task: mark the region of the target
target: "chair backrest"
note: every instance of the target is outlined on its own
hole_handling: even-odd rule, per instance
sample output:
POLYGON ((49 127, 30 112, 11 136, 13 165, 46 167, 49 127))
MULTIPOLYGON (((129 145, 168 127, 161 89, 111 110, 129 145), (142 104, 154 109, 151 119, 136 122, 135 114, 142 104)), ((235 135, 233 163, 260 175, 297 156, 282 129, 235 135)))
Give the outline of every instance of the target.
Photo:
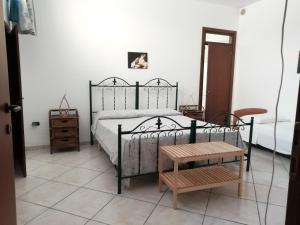
MULTIPOLYGON (((267 113, 267 110, 262 108, 244 108, 242 109, 236 110, 234 111, 234 115, 238 117, 239 118, 243 116, 250 115, 259 114, 263 114, 267 113)), ((238 118, 234 117, 232 122, 233 122, 234 125, 236 125, 237 119, 238 118)))

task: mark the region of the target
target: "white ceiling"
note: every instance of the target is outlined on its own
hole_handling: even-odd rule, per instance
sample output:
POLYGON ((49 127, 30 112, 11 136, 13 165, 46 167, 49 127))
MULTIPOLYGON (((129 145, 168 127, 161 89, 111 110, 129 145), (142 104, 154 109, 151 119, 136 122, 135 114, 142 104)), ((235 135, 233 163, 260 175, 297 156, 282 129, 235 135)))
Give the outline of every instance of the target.
POLYGON ((224 5, 237 8, 241 8, 256 2, 261 0, 197 0, 199 1, 203 1, 211 3, 224 5))

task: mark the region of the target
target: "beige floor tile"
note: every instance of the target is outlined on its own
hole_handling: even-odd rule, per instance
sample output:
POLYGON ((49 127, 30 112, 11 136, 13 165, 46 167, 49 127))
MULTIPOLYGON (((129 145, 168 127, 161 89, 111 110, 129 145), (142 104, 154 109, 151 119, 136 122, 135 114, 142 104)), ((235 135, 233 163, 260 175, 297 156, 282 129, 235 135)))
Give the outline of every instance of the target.
POLYGON ((69 214, 54 210, 50 209, 29 223, 27 224, 30 225, 84 225, 87 221, 87 219, 86 219, 69 214))
POLYGON ((78 166, 78 167, 83 168, 100 171, 101 172, 107 171, 108 169, 113 167, 113 165, 110 160, 108 156, 104 154, 100 155, 102 156, 96 157, 94 158, 78 166))
POLYGON ((142 176, 144 177, 135 178, 130 180, 130 186, 128 187, 125 186, 122 191, 122 195, 126 197, 127 196, 137 199, 147 201, 154 203, 158 203, 158 202, 161 198, 163 194, 163 192, 159 192, 158 187, 158 177, 156 176, 142 176))
POLYGON ((249 224, 253 224, 257 225, 259 221, 256 203, 257 202, 253 201, 241 199, 229 197, 223 195, 211 194, 208 205, 206 215, 219 218, 236 222, 249 224))
MULTIPOLYGON (((275 171, 273 185, 277 187, 285 188, 288 189, 289 177, 287 173, 276 170, 275 171)), ((273 175, 269 172, 257 171, 253 171, 254 181, 255 183, 265 185, 270 185, 271 181, 271 177, 273 175)))
POLYGON ((145 225, 193 225, 197 225, 202 224, 203 218, 203 216, 199 214, 191 213, 179 209, 175 210, 173 209, 168 207, 158 206, 147 221, 145 225))
POLYGON ((39 186, 40 185, 45 183, 49 181, 48 180, 40 178, 28 176, 26 177, 16 177, 15 180, 15 185, 16 195, 17 197, 39 186))
POLYGON ((281 160, 283 164, 283 165, 287 171, 288 173, 290 170, 290 162, 291 160, 287 158, 282 157, 281 160))
POLYGON ((54 161, 54 163, 62 165, 74 166, 78 166, 87 162, 95 158, 99 157, 104 153, 100 153, 95 150, 82 149, 78 152, 79 151, 76 151, 71 154, 70 152, 67 157, 63 157, 54 161))
POLYGON ((55 178, 54 180, 65 183, 74 185, 81 186, 87 183, 93 179, 100 174, 99 172, 81 168, 74 168, 69 171, 65 173, 60 176, 55 178))
POLYGON ((77 187, 70 185, 54 182, 48 182, 23 195, 19 197, 19 199, 49 207, 55 204, 59 201, 66 197, 70 194, 77 189, 77 187))
POLYGON ((57 161, 69 156, 73 154, 73 151, 69 151, 55 152, 52 154, 50 154, 50 150, 46 150, 48 151, 42 152, 42 153, 32 157, 32 159, 37 160, 44 162, 51 163, 55 163, 57 161))
POLYGON ((26 150, 25 152, 27 160, 28 159, 30 159, 39 155, 40 154, 42 154, 50 151, 48 150, 50 149, 44 148, 41 149, 30 150, 26 150))
POLYGON ((32 159, 27 159, 26 162, 26 166, 27 172, 34 170, 46 164, 46 162, 44 162, 32 159))
POLYGON ((87 189, 80 189, 78 190, 56 205, 53 207, 56 209, 62 210, 62 211, 88 218, 91 218, 102 208, 113 198, 113 195, 101 192, 91 190, 87 189))
MULTIPOLYGON (((272 205, 269 205, 268 213, 267 218, 267 224, 274 225, 284 225, 285 223, 286 212, 286 208, 284 207, 272 205)), ((260 213, 262 225, 266 224, 264 219, 265 217, 265 212, 266 204, 260 203, 259 206, 260 213)))
POLYGON ((106 225, 106 224, 95 221, 91 221, 93 220, 89 221, 86 225, 106 225))
MULTIPOLYGON (((248 172, 246 171, 246 167, 243 172, 244 172, 243 175, 243 181, 249 183, 253 183, 252 175, 250 171, 248 172)), ((239 164, 237 163, 227 163, 229 164, 224 164, 225 167, 238 173, 239 169, 239 164)), ((245 164, 243 165, 246 165, 246 161, 245 164)))
POLYGON ((72 168, 69 167, 55 164, 50 164, 48 163, 44 165, 35 170, 31 171, 28 172, 28 174, 32 176, 39 177, 47 179, 52 179, 61 175, 72 168))
POLYGON ((129 224, 136 225, 143 225, 146 220, 152 211, 155 205, 150 203, 145 202, 127 198, 116 196, 109 204, 96 215, 93 219, 94 220, 112 225, 125 225, 129 224))
POLYGON ((97 177, 93 180, 84 186, 92 189, 101 191, 116 194, 117 192, 117 180, 116 176, 115 169, 112 169, 104 173, 97 177))
POLYGON ((28 222, 42 213, 48 209, 45 207, 40 206, 22 201, 17 200, 16 202, 17 220, 17 224, 20 225, 26 224, 28 222))
MULTIPOLYGON (((287 197, 288 191, 286 188, 282 188, 274 186, 273 186, 271 190, 270 199, 270 203, 276 205, 283 206, 285 207, 287 203, 287 197)), ((256 184, 257 195, 258 201, 266 203, 267 201, 267 197, 269 189, 269 186, 262 185, 256 184)))
MULTIPOLYGON (((252 167, 253 170, 258 171, 268 172, 272 172, 272 155, 270 155, 269 158, 265 159, 266 158, 257 158, 253 157, 251 161, 252 167)), ((287 173, 287 172, 282 163, 280 159, 276 159, 275 162, 276 169, 281 172, 287 173)))
POLYGON ((216 218, 208 217, 210 216, 205 216, 203 225, 242 225, 239 223, 237 223, 229 221, 216 218))
MULTIPOLYGON (((208 199, 208 198, 210 194, 209 192, 199 191, 194 191, 196 192, 183 193, 178 195, 177 207, 178 209, 182 209, 197 213, 204 214, 205 212, 206 207, 208 199)), ((168 191, 164 196, 159 203, 159 205, 168 206, 168 207, 172 207, 172 192, 168 191)))
MULTIPOLYGON (((214 188, 212 190, 213 193, 221 194, 237 198, 239 197, 238 194, 238 184, 230 184, 225 186, 214 188)), ((246 182, 242 183, 242 191, 241 198, 251 200, 255 200, 255 194, 254 190, 253 183, 249 183, 246 182)))

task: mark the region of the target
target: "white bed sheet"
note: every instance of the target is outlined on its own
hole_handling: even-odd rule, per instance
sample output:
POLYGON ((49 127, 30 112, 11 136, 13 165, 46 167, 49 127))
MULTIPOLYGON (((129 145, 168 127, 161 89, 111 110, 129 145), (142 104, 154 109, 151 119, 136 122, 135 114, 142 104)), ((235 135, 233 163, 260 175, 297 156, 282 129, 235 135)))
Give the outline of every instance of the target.
MULTIPOLYGON (((136 117, 138 118, 118 119, 114 119, 98 120, 97 124, 93 132, 95 137, 109 156, 111 160, 114 164, 117 164, 118 148, 117 144, 118 126, 120 123, 122 126, 122 131, 127 131, 131 130, 150 117, 136 117)), ((176 116, 167 116, 172 119, 173 119, 183 126, 190 127, 192 119, 181 115, 176 116)), ((122 135, 123 146, 125 141, 130 142, 132 135, 122 135)), ((169 126, 175 122, 162 118, 162 123, 169 126)), ((154 120, 152 120, 147 123, 142 125, 146 127, 152 126, 157 122, 154 120)), ((198 125, 205 123, 199 121, 198 125)), ((189 131, 185 131, 184 133, 189 134, 189 131)))
MULTIPOLYGON (((94 125, 92 130, 96 139, 109 156, 113 164, 117 165, 118 157, 118 146, 117 144, 118 124, 122 124, 122 130, 127 131, 131 130, 150 117, 139 117, 137 118, 115 119, 110 119, 98 120, 94 125)), ((133 140, 131 135, 122 135, 122 172, 123 176, 137 174, 139 165, 138 154, 138 135, 133 140)), ((157 138, 146 138, 142 136, 141 150, 140 173, 148 173, 157 171, 157 138)), ((177 144, 184 144, 189 143, 190 131, 186 129, 185 131, 177 133, 177 144)), ((183 126, 190 127, 192 119, 181 115, 174 116, 167 116, 172 119, 173 119, 183 126)), ((204 133, 203 129, 197 129, 196 142, 204 142, 208 141, 209 133, 204 133)), ((170 136, 161 137, 159 145, 170 145, 174 144, 174 133, 170 136)), ((225 142, 235 145, 237 132, 232 132, 232 135, 227 132, 225 142)), ((211 141, 223 141, 223 134, 218 133, 211 135, 211 141)), ((171 125, 175 123, 165 118, 161 118, 162 126, 167 126, 172 128, 171 125)), ((151 120, 145 124, 143 124, 146 128, 150 126, 155 126, 156 120, 151 120)), ((207 123, 201 121, 197 121, 197 125, 201 126, 207 123)), ((245 148, 240 138, 239 138, 239 146, 245 148)), ((170 164, 167 163, 166 167, 170 169, 170 164)), ((156 130, 157 126, 152 128, 156 130)))
MULTIPOLYGON (((294 130, 294 123, 292 122, 278 122, 277 125, 277 146, 276 151, 282 154, 287 155, 291 155, 294 130)), ((253 130, 253 132, 252 143, 258 145, 262 146, 271 150, 275 149, 274 148, 274 123, 270 123, 260 124, 254 123, 253 130)), ((249 127, 245 127, 247 128, 243 131, 241 131, 241 135, 244 141, 248 142, 249 138, 249 127)))

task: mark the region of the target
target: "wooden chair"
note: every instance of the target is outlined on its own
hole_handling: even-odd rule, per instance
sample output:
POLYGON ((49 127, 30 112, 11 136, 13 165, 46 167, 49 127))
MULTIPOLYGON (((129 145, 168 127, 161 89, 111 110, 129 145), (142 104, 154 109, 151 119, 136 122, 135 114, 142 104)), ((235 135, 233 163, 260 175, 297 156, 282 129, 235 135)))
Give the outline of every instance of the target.
MULTIPOLYGON (((263 114, 267 113, 268 111, 266 109, 260 108, 245 108, 237 110, 234 111, 234 115, 240 118, 240 117, 248 115, 263 114)), ((235 126, 237 122, 237 118, 235 117, 233 117, 233 121, 232 121, 235 126)))

